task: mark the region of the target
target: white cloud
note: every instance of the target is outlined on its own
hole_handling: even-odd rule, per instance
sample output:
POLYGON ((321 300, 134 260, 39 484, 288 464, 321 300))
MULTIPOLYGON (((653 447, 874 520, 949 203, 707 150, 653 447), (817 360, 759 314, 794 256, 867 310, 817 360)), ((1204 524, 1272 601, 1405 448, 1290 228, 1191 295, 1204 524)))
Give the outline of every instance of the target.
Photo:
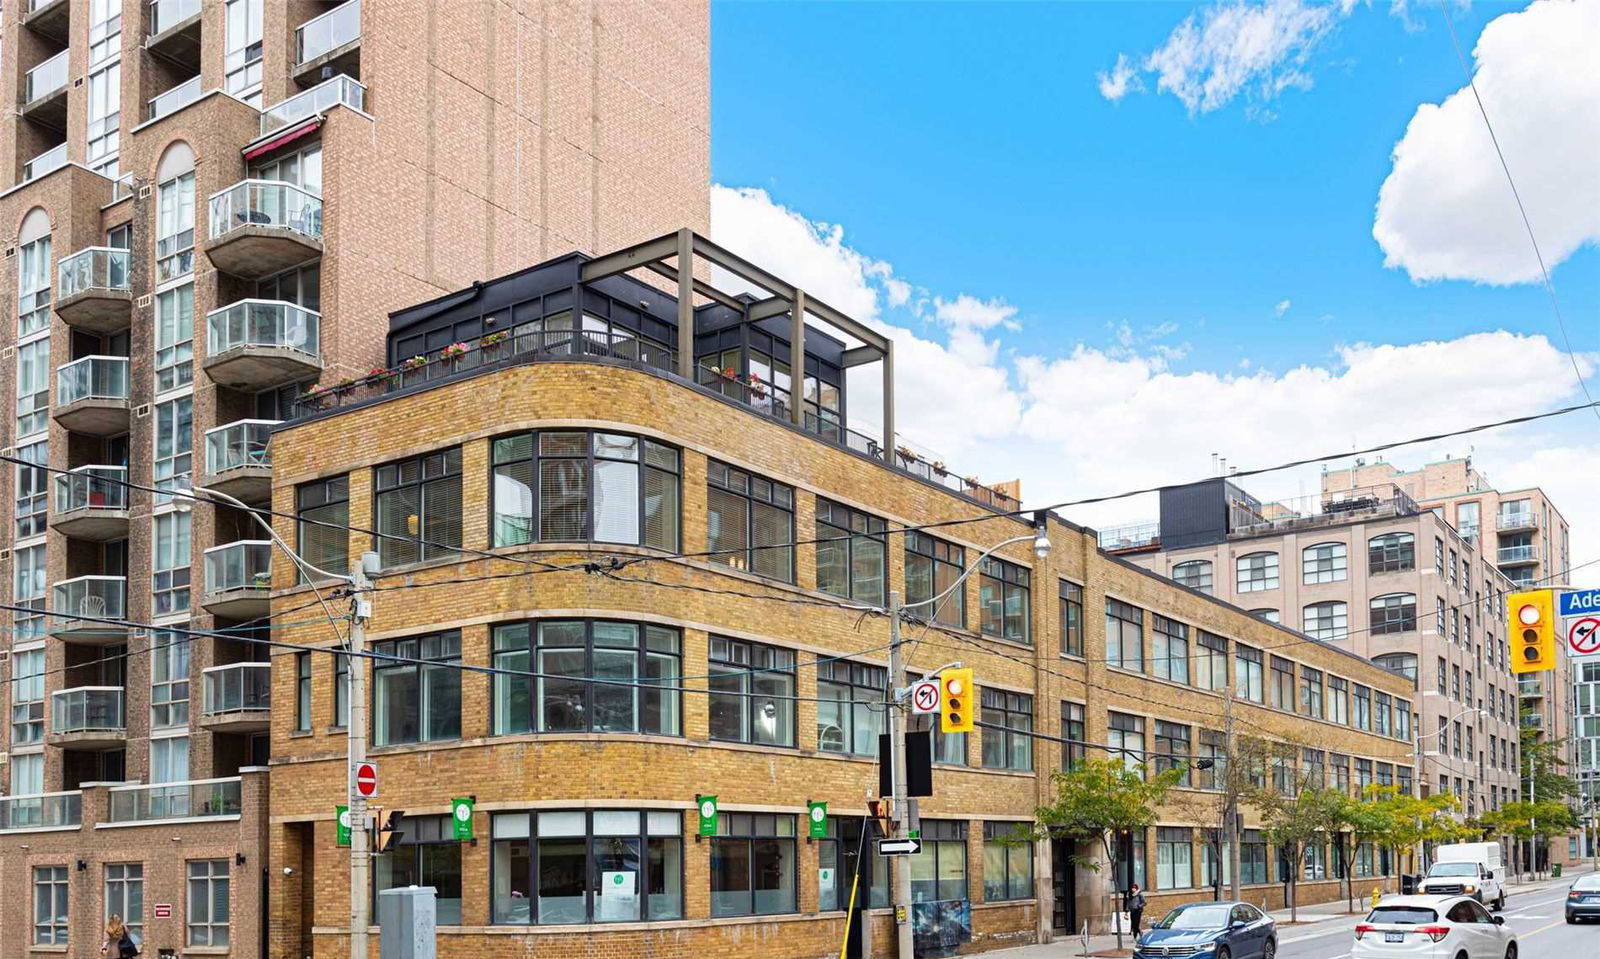
POLYGON ((1133 65, 1125 54, 1119 54, 1111 71, 1101 71, 1097 75, 1099 93, 1106 99, 1115 102, 1119 101, 1129 93, 1143 90, 1143 83, 1133 65))
POLYGON ((1285 298, 1277 303, 1273 309, 1277 317, 1283 317, 1290 308, 1292 304, 1291 299, 1285 298))
POLYGON ((980 330, 986 330, 1003 323, 1007 328, 1015 330, 1019 328, 1014 319, 1018 309, 999 299, 984 300, 962 293, 950 302, 936 296, 933 301, 934 314, 939 321, 952 326, 965 326, 980 330))
MULTIPOLYGON (((1586 244, 1600 242, 1600 72, 1600 3, 1538 0, 1522 11, 1502 15, 1484 27, 1474 51, 1476 84, 1548 264, 1552 268, 1586 244)), ((1393 168, 1379 192, 1373 234, 1386 255, 1386 266, 1404 268, 1415 281, 1458 279, 1495 284, 1538 282, 1541 273, 1471 87, 1463 87, 1439 104, 1421 104, 1393 152, 1393 168)))

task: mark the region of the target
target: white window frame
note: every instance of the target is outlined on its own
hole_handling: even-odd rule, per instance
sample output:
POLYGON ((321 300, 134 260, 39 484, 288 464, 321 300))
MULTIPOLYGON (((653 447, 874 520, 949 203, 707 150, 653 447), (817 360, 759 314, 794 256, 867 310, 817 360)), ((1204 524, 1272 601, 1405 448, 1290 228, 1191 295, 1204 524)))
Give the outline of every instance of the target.
POLYGON ((172 510, 155 516, 152 521, 152 618, 187 614, 191 605, 192 534, 191 511, 172 510))
POLYGON ((152 738, 150 742, 150 753, 149 776, 151 784, 182 782, 189 780, 189 752, 190 740, 185 731, 177 735, 152 738), (177 764, 182 764, 180 770, 177 764))
POLYGON ((93 170, 115 180, 118 173, 120 140, 121 63, 117 60, 113 60, 87 77, 87 136, 86 157, 87 165, 93 170))
POLYGON ((51 237, 47 235, 18 247, 18 338, 22 339, 39 334, 48 334, 49 328, 50 305, 52 301, 53 276, 51 250, 51 237))
MULTIPOLYGON (((186 490, 192 483, 194 427, 193 418, 193 394, 180 396, 157 404, 154 411, 153 442, 153 469, 154 485, 164 490, 186 490), (179 429, 184 418, 180 413, 186 403, 188 410, 188 430, 179 429)), ((154 497, 156 505, 171 504, 173 497, 170 493, 158 493, 154 497)))
POLYGON ((13 452, 14 459, 40 464, 34 467, 16 466, 14 471, 16 476, 14 525, 15 541, 19 543, 42 539, 47 531, 48 506, 51 476, 42 466, 48 461, 48 441, 41 439, 17 445, 13 452))
POLYGON ((119 915, 136 943, 142 942, 144 885, 143 863, 137 862, 105 863, 103 868, 104 904, 105 919, 114 914, 119 915), (134 901, 129 895, 135 887, 138 891, 137 901, 138 909, 137 913, 129 904, 134 901))
POLYGON ((42 643, 29 648, 12 650, 10 675, 11 731, 10 743, 14 746, 43 744, 45 733, 45 649, 42 643))
POLYGON ((192 384, 192 374, 195 284, 190 280, 155 294, 155 374, 157 395, 192 384))
POLYGON ((263 0, 227 0, 225 11, 225 91, 253 106, 260 107, 262 90, 263 0))
POLYGON ((150 657, 151 663, 151 728, 156 729, 186 727, 189 721, 191 697, 190 680, 190 664, 191 644, 187 633, 171 630, 154 630, 152 634, 150 657))
POLYGON ((32 436, 47 434, 49 425, 50 355, 50 339, 46 336, 16 346, 17 368, 17 414, 15 438, 19 441, 32 436))
POLYGON ((157 285, 178 280, 193 273, 193 256, 195 236, 195 173, 191 170, 157 185, 157 222, 156 237, 157 285))

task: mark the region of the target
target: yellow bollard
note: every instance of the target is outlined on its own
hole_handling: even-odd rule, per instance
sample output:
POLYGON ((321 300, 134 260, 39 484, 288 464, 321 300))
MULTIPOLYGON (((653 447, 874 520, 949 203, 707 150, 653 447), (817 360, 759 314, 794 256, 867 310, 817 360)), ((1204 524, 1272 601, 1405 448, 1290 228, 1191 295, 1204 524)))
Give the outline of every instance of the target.
POLYGON ((1371 894, 1371 907, 1375 909, 1378 905, 1380 900, 1380 887, 1374 887, 1371 894))

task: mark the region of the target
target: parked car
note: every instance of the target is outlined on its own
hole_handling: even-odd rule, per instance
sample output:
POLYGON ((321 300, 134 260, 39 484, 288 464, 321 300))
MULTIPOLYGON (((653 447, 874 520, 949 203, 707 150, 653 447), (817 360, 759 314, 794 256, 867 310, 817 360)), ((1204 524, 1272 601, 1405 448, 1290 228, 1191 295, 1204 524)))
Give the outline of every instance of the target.
POLYGON ((1475 899, 1459 896, 1392 896, 1381 901, 1356 928, 1350 959, 1406 959, 1411 956, 1436 959, 1517 959, 1518 943, 1514 933, 1504 925, 1504 918, 1493 915, 1475 899))
POLYGON ((1578 878, 1570 885, 1565 907, 1565 921, 1571 925, 1587 918, 1600 918, 1600 873, 1592 873, 1578 878))
POLYGON ((1197 959, 1275 959, 1278 944, 1275 920, 1251 904, 1235 902, 1201 902, 1176 907, 1137 939, 1133 953, 1135 959, 1167 959, 1171 957, 1193 957, 1197 959))

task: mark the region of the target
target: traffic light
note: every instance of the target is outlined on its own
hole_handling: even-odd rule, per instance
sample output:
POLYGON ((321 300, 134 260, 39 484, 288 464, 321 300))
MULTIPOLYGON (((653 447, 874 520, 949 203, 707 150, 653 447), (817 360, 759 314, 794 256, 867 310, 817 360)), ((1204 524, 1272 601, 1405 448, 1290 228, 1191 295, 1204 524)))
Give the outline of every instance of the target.
POLYGON ((380 853, 387 852, 400 841, 404 834, 401 828, 405 814, 400 810, 389 811, 374 839, 374 852, 380 853))
POLYGON ((1554 614, 1553 593, 1548 588, 1510 594, 1507 600, 1509 619, 1508 634, 1511 656, 1510 668, 1513 673, 1533 673, 1553 670, 1556 666, 1556 618, 1554 614))
POLYGON ((973 684, 973 670, 969 668, 953 668, 940 673, 941 697, 940 731, 947 734, 972 732, 974 728, 974 711, 976 691, 973 684))

